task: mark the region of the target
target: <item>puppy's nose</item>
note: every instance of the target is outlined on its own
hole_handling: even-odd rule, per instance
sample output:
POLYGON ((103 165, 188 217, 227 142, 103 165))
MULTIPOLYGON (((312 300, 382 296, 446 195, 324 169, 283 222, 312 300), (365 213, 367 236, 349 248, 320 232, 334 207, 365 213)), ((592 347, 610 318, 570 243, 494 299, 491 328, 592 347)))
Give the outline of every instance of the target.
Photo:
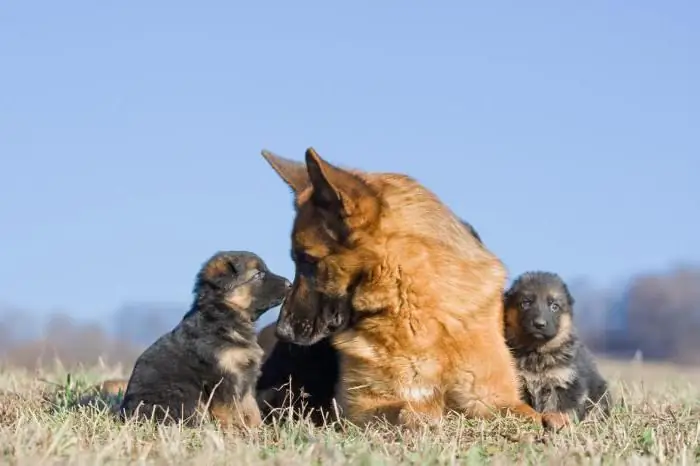
POLYGON ((291 283, 289 280, 285 279, 284 281, 284 285, 286 289, 287 290, 291 289, 292 284, 291 283))
POLYGON ((547 323, 545 319, 541 318, 535 318, 537 319, 533 319, 532 324, 536 329, 540 329, 540 330, 546 327, 547 323))

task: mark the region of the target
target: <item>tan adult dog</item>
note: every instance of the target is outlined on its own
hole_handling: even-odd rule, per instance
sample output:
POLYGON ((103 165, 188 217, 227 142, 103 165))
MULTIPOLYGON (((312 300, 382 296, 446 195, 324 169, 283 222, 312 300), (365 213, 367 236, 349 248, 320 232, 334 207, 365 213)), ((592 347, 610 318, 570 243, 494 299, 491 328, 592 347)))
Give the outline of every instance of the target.
POLYGON ((409 176, 389 173, 374 173, 343 169, 326 162, 310 147, 304 164, 263 151, 266 160, 294 192, 296 214, 292 231, 292 256, 297 269, 291 291, 281 310, 277 325, 277 338, 308 346, 330 335, 341 356, 341 378, 338 398, 345 417, 360 426, 379 416, 393 423, 414 427, 425 421, 434 425, 449 409, 475 417, 488 418, 505 411, 556 427, 558 419, 548 419, 520 400, 514 362, 504 340, 502 299, 507 273, 501 261, 465 229, 461 221, 437 196, 409 176))

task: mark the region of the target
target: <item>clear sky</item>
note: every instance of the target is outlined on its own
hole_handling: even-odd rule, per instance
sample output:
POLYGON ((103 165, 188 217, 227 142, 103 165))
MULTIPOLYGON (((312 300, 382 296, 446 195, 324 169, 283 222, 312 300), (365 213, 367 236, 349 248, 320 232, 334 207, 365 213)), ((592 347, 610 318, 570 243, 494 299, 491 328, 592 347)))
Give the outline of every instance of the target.
POLYGON ((255 2, 154 0, 141 2, 4 2, 0 16, 0 301, 42 311, 61 310, 99 319, 126 301, 190 303, 193 277, 201 263, 218 249, 250 249, 260 254, 274 270, 292 276, 288 247, 293 210, 290 192, 258 154, 263 147, 299 160, 310 145, 331 162, 364 169, 403 172, 418 178, 478 229, 488 246, 504 260, 512 276, 532 268, 553 270, 570 279, 584 275, 602 283, 641 271, 700 260, 700 4, 695 0, 614 2, 435 1, 255 2))

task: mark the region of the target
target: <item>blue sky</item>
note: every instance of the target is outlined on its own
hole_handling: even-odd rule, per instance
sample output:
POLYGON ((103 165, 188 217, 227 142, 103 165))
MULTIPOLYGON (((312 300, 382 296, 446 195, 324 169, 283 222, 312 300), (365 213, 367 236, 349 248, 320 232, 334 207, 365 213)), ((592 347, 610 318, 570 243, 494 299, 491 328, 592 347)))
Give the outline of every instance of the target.
POLYGON ((42 311, 61 310, 97 319, 112 312, 124 301, 189 303, 194 275, 202 262, 218 249, 248 249, 259 253, 273 269, 291 277, 293 269, 287 249, 293 212, 290 192, 259 155, 262 147, 299 160, 309 145, 333 163, 365 169, 402 172, 415 176, 478 229, 488 246, 504 260, 512 276, 532 268, 554 270, 569 280, 583 275, 603 284, 636 272, 700 260, 700 137, 700 4, 694 1, 566 2, 357 1, 353 2, 194 2, 153 0, 148 2, 6 2, 0 13, 0 156, 3 179, 0 185, 0 301, 42 311))

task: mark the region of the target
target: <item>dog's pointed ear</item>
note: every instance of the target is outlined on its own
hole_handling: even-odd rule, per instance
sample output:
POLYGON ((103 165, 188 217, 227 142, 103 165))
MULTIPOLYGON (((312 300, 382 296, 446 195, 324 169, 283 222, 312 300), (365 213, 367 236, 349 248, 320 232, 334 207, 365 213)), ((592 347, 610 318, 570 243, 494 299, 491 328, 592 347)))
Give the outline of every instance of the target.
POLYGON ((307 170, 313 190, 312 201, 318 207, 338 215, 343 219, 360 216, 365 217, 373 217, 377 214, 379 206, 379 199, 374 191, 361 179, 355 175, 343 169, 336 167, 322 159, 313 148, 308 148, 305 154, 307 170))
POLYGON ((291 160, 275 154, 267 150, 262 150, 261 153, 264 158, 282 179, 293 191, 296 196, 310 184, 308 172, 304 163, 291 160))

